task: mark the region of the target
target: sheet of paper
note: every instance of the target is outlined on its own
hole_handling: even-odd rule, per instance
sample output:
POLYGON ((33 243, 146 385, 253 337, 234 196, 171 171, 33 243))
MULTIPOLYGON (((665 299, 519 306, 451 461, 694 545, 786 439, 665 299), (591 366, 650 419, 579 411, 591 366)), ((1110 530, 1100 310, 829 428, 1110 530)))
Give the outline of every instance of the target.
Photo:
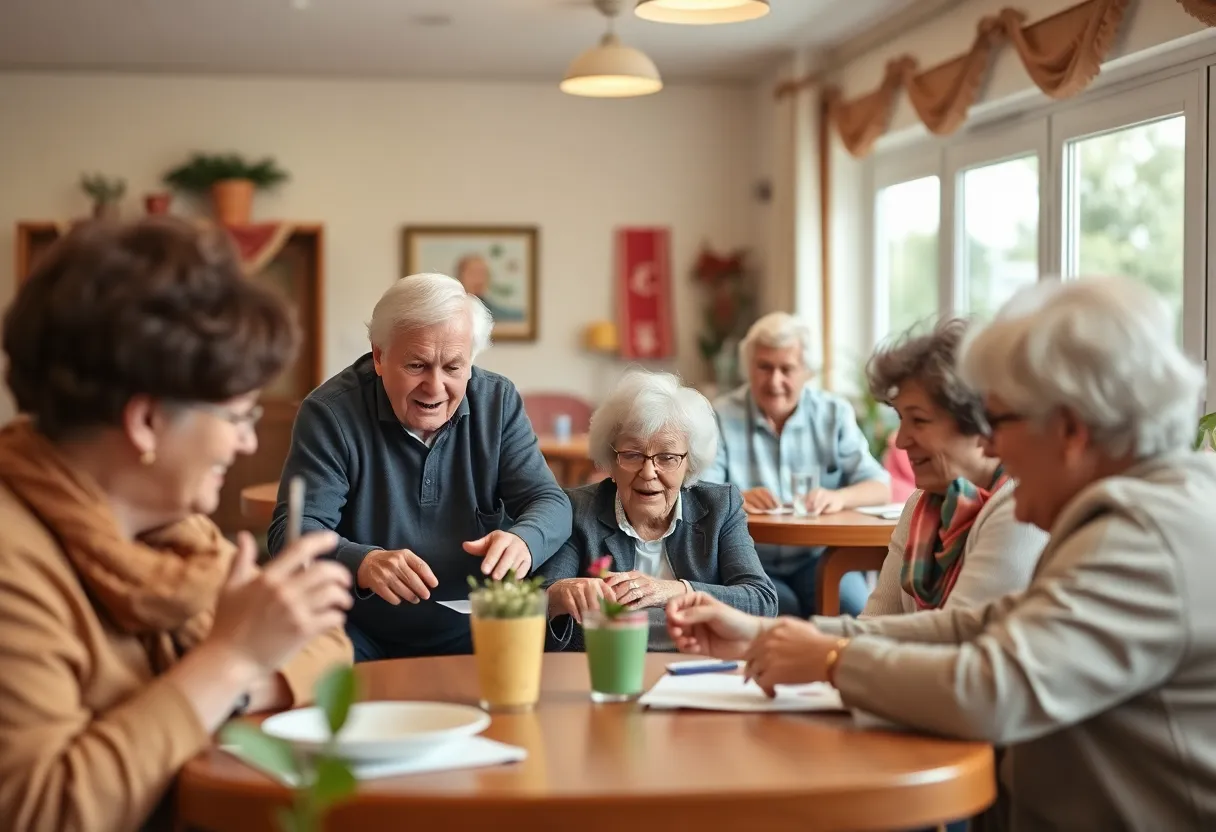
POLYGON ((785 515, 792 514, 793 510, 792 506, 780 506, 775 508, 763 510, 762 513, 769 515, 785 515))
POLYGON ((879 506, 869 506, 859 507, 855 510, 860 513, 885 519, 896 519, 901 515, 904 508, 904 503, 897 504, 893 503, 879 506))
POLYGON ((440 601, 438 603, 461 614, 471 615, 471 602, 466 599, 462 600, 440 601))
POLYGON ((743 712, 844 711, 838 690, 825 683, 791 686, 778 686, 776 697, 770 698, 753 682, 745 682, 743 675, 736 673, 717 673, 685 676, 664 675, 640 700, 641 704, 654 709, 690 709, 743 712))
MULTIPOLYGON (((527 749, 498 742, 484 737, 474 736, 454 741, 446 745, 423 754, 402 759, 360 763, 352 765, 352 772, 358 780, 370 780, 399 775, 482 767, 521 761, 527 758, 527 749)), ((281 775, 262 766, 242 754, 233 746, 220 746, 223 750, 287 786, 296 787, 296 778, 291 775, 281 775)))

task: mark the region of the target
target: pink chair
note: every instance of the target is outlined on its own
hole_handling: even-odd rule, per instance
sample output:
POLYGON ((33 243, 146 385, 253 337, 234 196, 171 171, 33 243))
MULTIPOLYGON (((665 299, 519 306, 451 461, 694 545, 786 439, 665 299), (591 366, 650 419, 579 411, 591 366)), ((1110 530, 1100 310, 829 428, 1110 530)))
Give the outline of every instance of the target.
POLYGON ((554 421, 556 417, 563 414, 571 417, 571 434, 583 434, 588 432, 593 408, 587 401, 571 394, 543 392, 539 393, 523 393, 522 397, 527 415, 535 433, 539 435, 552 435, 554 431, 554 421))
POLYGON ((914 475, 907 453, 895 446, 896 431, 892 431, 887 440, 887 449, 883 457, 883 465, 890 475, 891 481, 891 497, 893 503, 904 503, 916 489, 914 475))

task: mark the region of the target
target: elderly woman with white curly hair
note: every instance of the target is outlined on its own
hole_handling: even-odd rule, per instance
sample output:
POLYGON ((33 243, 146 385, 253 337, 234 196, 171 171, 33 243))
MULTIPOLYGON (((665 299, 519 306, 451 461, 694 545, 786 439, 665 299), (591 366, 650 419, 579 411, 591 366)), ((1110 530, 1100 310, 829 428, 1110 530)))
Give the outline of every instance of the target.
POLYGON ((778 602, 773 583, 765 574, 748 531, 742 497, 737 487, 699 482, 700 473, 716 458, 718 433, 709 400, 668 373, 630 372, 592 416, 589 440, 593 460, 611 476, 599 483, 568 491, 573 511, 573 535, 538 571, 546 578, 552 627, 561 647, 577 646, 583 616, 605 596, 632 609, 652 611, 652 649, 671 649, 663 611, 669 600, 700 591, 745 614, 775 616, 778 602), (591 563, 604 555, 612 559, 606 576, 587 576, 591 563))
POLYGON ((1203 382, 1202 372, 1173 342, 1174 322, 1163 299, 1141 284, 1116 278, 1042 283, 1018 295, 964 347, 960 362, 963 378, 984 394, 993 450, 1016 481, 1015 516, 1051 532, 1029 588, 973 610, 947 610, 858 621, 749 618, 700 594, 677 599, 669 608, 670 630, 681 650, 747 658, 749 674, 768 692, 777 684, 829 680, 847 705, 919 729, 1008 747, 1001 764, 1002 799, 990 817, 1005 829, 1195 830, 1216 828, 1216 607, 1210 602, 1216 567, 1211 549, 1216 533, 1216 457, 1191 450, 1203 382))

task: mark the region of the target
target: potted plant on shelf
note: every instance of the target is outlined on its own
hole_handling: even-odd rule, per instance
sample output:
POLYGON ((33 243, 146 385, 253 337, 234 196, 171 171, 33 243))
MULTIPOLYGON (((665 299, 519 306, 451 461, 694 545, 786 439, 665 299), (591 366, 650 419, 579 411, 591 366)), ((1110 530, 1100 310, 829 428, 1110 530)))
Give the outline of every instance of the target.
MULTIPOLYGON (((633 700, 643 692, 645 662, 649 633, 649 616, 645 610, 633 610, 602 595, 599 610, 589 610, 583 617, 583 633, 590 674, 591 699, 596 702, 620 702, 633 700)), ((611 559, 605 555, 593 562, 588 571, 589 576, 605 579, 609 574, 611 559)))
POLYGON ((470 625, 481 696, 481 707, 489 711, 517 712, 531 710, 538 701, 547 622, 548 600, 540 576, 520 581, 512 571, 501 581, 487 579, 481 585, 470 575, 470 625))
POLYGON ((118 205, 126 190, 126 181, 120 178, 109 178, 99 174, 85 174, 81 176, 80 185, 82 189, 93 201, 92 215, 96 218, 114 218, 118 216, 118 205))
POLYGON ((1199 421, 1194 446, 1196 450, 1207 450, 1212 451, 1216 450, 1216 412, 1212 412, 1204 415, 1199 421))
POLYGON ((253 164, 236 153, 214 155, 195 153, 188 162, 166 173, 163 178, 165 183, 177 189, 197 194, 210 194, 217 221, 225 225, 245 225, 250 220, 253 191, 269 189, 288 179, 288 174, 269 156, 253 164))

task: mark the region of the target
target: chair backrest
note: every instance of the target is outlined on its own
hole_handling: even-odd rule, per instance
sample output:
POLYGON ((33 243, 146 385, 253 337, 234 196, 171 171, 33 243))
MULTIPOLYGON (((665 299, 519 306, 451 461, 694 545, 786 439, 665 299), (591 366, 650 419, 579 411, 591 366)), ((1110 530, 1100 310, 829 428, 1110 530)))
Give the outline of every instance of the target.
POLYGON ((554 431, 554 419, 559 415, 564 414, 570 417, 572 434, 587 433, 593 408, 586 400, 572 394, 562 393, 539 392, 522 394, 525 410, 534 431, 539 435, 551 435, 554 431))

